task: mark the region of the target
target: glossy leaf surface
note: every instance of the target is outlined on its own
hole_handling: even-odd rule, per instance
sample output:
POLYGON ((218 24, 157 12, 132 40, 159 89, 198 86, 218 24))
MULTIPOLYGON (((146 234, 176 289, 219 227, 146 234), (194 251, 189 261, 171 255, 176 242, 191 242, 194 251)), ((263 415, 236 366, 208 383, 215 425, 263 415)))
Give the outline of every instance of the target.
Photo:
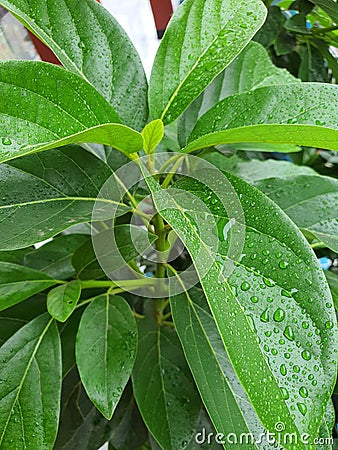
MULTIPOLYGON (((244 213, 246 230, 245 243, 241 258, 234 260, 235 266, 229 278, 224 278, 223 272, 228 257, 229 243, 223 232, 230 219, 217 197, 201 183, 186 177, 174 186, 194 194, 207 205, 220 227, 222 237, 217 250, 213 250, 196 231, 193 218, 199 215, 199 207, 195 211, 193 201, 190 209, 183 212, 174 196, 170 197, 170 190, 162 191, 153 183, 148 182, 154 193, 154 200, 157 208, 185 244, 192 257, 204 291, 230 360, 238 377, 261 421, 267 429, 273 430, 276 423, 282 421, 285 427, 283 432, 312 433, 311 440, 316 437, 335 380, 337 344, 336 321, 327 284, 314 256, 302 235, 290 220, 271 200, 243 181, 228 175, 230 181, 240 199, 244 213), (203 272, 208 261, 210 265, 207 274, 203 272)), ((212 172, 203 175, 212 181, 212 172)), ((233 193, 229 192, 229 201, 235 198, 233 193)))
POLYGON ((313 83, 303 83, 265 87, 246 93, 231 96, 220 102, 201 117, 189 137, 185 152, 190 152, 200 148, 223 144, 241 142, 259 142, 304 145, 333 150, 338 150, 338 90, 336 85, 313 83))
POLYGON ((23 327, 6 342, 0 349, 0 356, 2 363, 0 371, 0 378, 2 382, 0 386, 0 448, 36 448, 52 449, 57 432, 60 407, 61 381, 61 353, 59 336, 55 323, 45 314, 36 318, 23 327))
POLYGON ((76 348, 76 360, 82 381, 89 397, 94 404, 107 419, 111 418, 132 371, 137 349, 137 326, 129 306, 122 297, 104 294, 94 299, 86 309, 82 317, 77 335, 76 348))
POLYGON ((40 62, 24 61, 8 61, 0 63, 0 82, 2 86, 2 101, 0 107, 1 138, 0 143, 0 163, 28 154, 77 142, 95 142, 109 145, 125 153, 130 153, 142 149, 143 144, 142 137, 139 133, 125 126, 120 124, 120 119, 114 110, 94 88, 80 77, 57 66, 40 62))
POLYGON ((80 3, 75 0, 67 0, 63 2, 31 0, 26 1, 18 0, 1 0, 0 4, 10 11, 17 17, 45 43, 50 47, 65 68, 84 78, 96 88, 116 110, 124 123, 136 129, 142 129, 147 117, 147 82, 139 56, 127 35, 118 23, 103 7, 93 0, 84 0, 80 3))
POLYGON ((233 0, 186 0, 175 13, 167 29, 155 58, 150 80, 149 91, 149 100, 150 114, 153 119, 161 118, 165 124, 174 121, 223 69, 240 53, 263 23, 266 13, 264 5, 259 0, 252 0, 245 2, 233 0))

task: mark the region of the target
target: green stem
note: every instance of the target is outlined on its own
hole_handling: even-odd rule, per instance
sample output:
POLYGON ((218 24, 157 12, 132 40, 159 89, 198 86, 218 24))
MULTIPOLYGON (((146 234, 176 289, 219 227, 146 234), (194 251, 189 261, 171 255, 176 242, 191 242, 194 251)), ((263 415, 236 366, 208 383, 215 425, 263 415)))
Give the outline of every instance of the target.
POLYGON ((150 286, 154 284, 151 278, 139 278, 141 279, 126 280, 122 280, 117 283, 111 281, 89 280, 82 280, 81 285, 82 289, 101 288, 114 288, 112 287, 121 288, 136 288, 145 286, 149 285, 150 286))

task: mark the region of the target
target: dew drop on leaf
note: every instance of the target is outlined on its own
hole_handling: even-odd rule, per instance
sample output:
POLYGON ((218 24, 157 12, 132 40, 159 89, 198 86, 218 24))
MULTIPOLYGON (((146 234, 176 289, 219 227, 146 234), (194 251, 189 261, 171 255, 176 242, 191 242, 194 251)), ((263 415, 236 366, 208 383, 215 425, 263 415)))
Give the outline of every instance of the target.
POLYGON ((304 350, 301 354, 301 355, 303 359, 308 361, 309 360, 311 359, 311 355, 309 351, 308 350, 304 350))
POLYGON ((247 282, 243 282, 241 285, 242 292, 243 291, 248 291, 250 288, 250 284, 247 282))
POLYGON ((285 313, 283 309, 279 308, 274 312, 274 313, 273 317, 276 322, 280 322, 284 320, 285 316, 285 313))
POLYGON ((305 416, 307 412, 307 408, 305 404, 303 403, 298 402, 297 405, 298 409, 303 416, 305 416))
POLYGON ((290 326, 287 326, 284 331, 284 335, 288 340, 293 341, 295 338, 293 330, 290 326))

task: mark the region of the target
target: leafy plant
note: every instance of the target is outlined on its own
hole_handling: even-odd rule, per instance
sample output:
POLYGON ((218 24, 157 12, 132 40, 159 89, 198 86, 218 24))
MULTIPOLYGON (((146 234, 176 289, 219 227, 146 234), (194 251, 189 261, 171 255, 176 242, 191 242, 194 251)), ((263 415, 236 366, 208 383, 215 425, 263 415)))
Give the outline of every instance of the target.
MULTIPOLYGON (((241 448, 260 448, 259 439, 265 436, 264 448, 275 448, 272 438, 284 449, 329 448, 334 416, 331 400, 337 369, 337 329, 335 311, 328 283, 311 248, 325 247, 337 251, 337 181, 307 169, 272 161, 246 161, 227 157, 226 148, 262 151, 298 152, 300 144, 338 151, 338 89, 332 84, 302 83, 285 70, 274 68, 264 47, 251 41, 266 19, 266 10, 261 0, 185 0, 172 18, 157 53, 148 87, 139 56, 119 24, 94 0, 39 1, 1 0, 0 4, 9 10, 52 49, 64 67, 29 61, 9 61, 0 63, 1 100, 0 195, 0 341, 0 447, 4 449, 94 449, 108 441, 111 449, 150 449, 241 448)), ((336 301, 336 276, 333 272, 327 277, 336 301)))

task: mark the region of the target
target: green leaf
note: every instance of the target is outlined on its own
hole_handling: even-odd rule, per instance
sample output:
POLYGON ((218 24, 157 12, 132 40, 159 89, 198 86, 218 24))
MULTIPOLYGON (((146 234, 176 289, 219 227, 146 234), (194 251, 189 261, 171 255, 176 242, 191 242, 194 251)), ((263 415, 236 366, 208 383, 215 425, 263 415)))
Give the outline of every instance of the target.
MULTIPOLYGON (((230 224, 228 215, 219 199, 214 192, 219 192, 219 180, 214 180, 214 169, 199 171, 200 181, 185 178, 175 183, 172 196, 169 189, 162 190, 147 178, 156 208, 184 243, 193 261, 225 348, 236 373, 262 423, 267 430, 273 431, 277 422, 283 422, 285 427, 283 433, 310 434, 310 440, 316 437, 328 401, 333 388, 336 372, 337 332, 335 315, 329 290, 315 257, 301 233, 281 209, 263 194, 243 181, 229 174, 228 178, 235 190, 243 208, 246 226, 244 245, 240 258, 235 257, 233 272, 226 279, 223 272, 229 257, 234 258, 228 239, 224 240, 224 232, 230 224), (218 249, 208 246, 210 237, 201 235, 194 224, 205 220, 206 229, 210 230, 210 214, 216 219, 219 238, 218 249), (199 203, 190 202, 192 207, 187 210, 187 205, 181 206, 177 197, 177 189, 193 194, 205 203, 211 212, 201 218, 199 203), (209 261, 208 270, 205 274, 205 266, 209 261)), ((233 237, 238 246, 238 232, 233 237)), ((241 224, 243 219, 239 217, 235 222, 241 224)), ((298 442, 298 449, 306 448, 298 442)), ((234 198, 229 192, 229 202, 234 198)), ((293 445, 285 445, 287 450, 293 445)))
POLYGON ((0 262, 0 311, 8 308, 27 299, 35 294, 40 292, 56 284, 56 281, 48 275, 43 273, 23 266, 5 262, 0 262))
POLYGON ((266 20, 263 26, 254 37, 255 41, 260 43, 267 49, 276 42, 277 37, 283 29, 283 26, 286 20, 286 18, 283 13, 279 6, 270 6, 268 9, 268 15, 266 20))
POLYGON ((328 74, 328 70, 322 55, 317 48, 308 44, 299 48, 299 54, 301 58, 298 75, 303 81, 307 81, 312 82, 312 81, 325 82, 327 83, 329 81, 328 74))
POLYGON ((139 56, 127 35, 115 19, 101 6, 92 0, 82 0, 80 4, 77 0, 56 1, 52 0, 42 3, 38 0, 1 0, 0 4, 11 12, 45 43, 50 47, 65 68, 84 78, 96 88, 114 108, 124 123, 139 130, 143 127, 147 119, 147 82, 139 56))
POLYGON ((284 69, 277 68, 271 61, 267 51, 259 43, 251 42, 229 66, 220 74, 213 81, 199 97, 192 103, 179 120, 179 138, 182 145, 186 145, 186 139, 191 132, 198 119, 206 112, 220 101, 232 95, 249 91, 260 87, 285 83, 295 83, 297 80, 288 72, 284 69))
MULTIPOLYGON (((206 305, 200 304, 204 294, 197 289, 193 289, 188 292, 172 297, 170 301, 174 323, 188 362, 203 401, 218 433, 222 433, 224 436, 235 435, 239 437, 242 433, 251 433, 257 435, 262 431, 258 425, 258 419, 250 406, 245 392, 239 383, 226 354, 215 323, 206 305), (244 413, 251 414, 250 429, 244 417, 244 413)), ((253 444, 246 447, 253 450, 257 447, 253 444)))
POLYGON ((338 14, 337 3, 333 0, 310 0, 311 2, 320 8, 328 14, 333 20, 337 25, 338 23, 338 14))
POLYGON ((47 314, 38 317, 23 327, 2 346, 0 350, 1 367, 0 372, 1 383, 0 388, 0 446, 4 449, 16 448, 47 449, 52 450, 58 427, 58 420, 60 408, 61 380, 61 353, 59 336, 55 323, 47 314))
POLYGON ((232 96, 225 99, 212 108, 200 118, 190 136, 183 152, 191 152, 200 148, 230 143, 243 142, 258 142, 292 144, 316 147, 334 150, 338 150, 338 89, 335 85, 315 83, 304 83, 264 87, 245 93, 232 96))
POLYGON ((81 282, 78 280, 74 280, 64 284, 53 289, 48 293, 47 302, 47 307, 49 314, 57 320, 61 322, 65 322, 73 312, 76 306, 81 294, 81 282))
POLYGON ((305 175, 300 175, 283 179, 275 178, 270 178, 256 182, 255 186, 271 198, 274 202, 278 204, 291 219, 305 234, 317 239, 335 252, 338 252, 338 213, 337 209, 338 195, 338 180, 329 177, 305 175))
POLYGON ((90 238, 87 235, 77 234, 59 236, 42 246, 27 253, 24 258, 24 265, 41 271, 56 279, 63 280, 71 277, 75 275, 75 270, 71 263, 71 259, 75 251, 85 242, 90 238))
POLYGON ((147 124, 143 130, 142 134, 144 142, 144 149, 147 154, 153 153, 158 144, 160 143, 164 136, 164 126, 162 120, 154 120, 147 124))
POLYGON ((253 0, 243 3, 233 0, 186 0, 175 13, 170 22, 156 55, 151 75, 149 89, 149 98, 150 114, 153 119, 161 118, 166 125, 175 120, 207 86, 240 52, 248 43, 265 20, 266 10, 261 1, 253 0))
MULTIPOLYGON (((2 192, 0 199, 0 249, 7 250, 21 248, 49 238, 76 224, 90 221, 95 202, 102 205, 102 215, 97 214, 98 220, 103 220, 111 218, 115 211, 116 203, 110 198, 104 198, 96 199, 103 184, 112 174, 111 168, 103 162, 80 147, 73 146, 44 153, 37 154, 14 161, 9 164, 0 164, 0 176, 2 192)), ((122 211, 128 211, 130 207, 125 207, 122 211)))
POLYGON ((304 34, 307 35, 311 34, 311 32, 306 26, 306 15, 302 13, 298 13, 290 17, 284 24, 285 29, 294 33, 304 34))
POLYGON ((26 248, 24 249, 20 249, 9 251, 0 251, 0 261, 4 262, 8 262, 16 264, 23 264, 23 261, 27 254, 31 252, 33 248, 26 248))
POLYGON ((75 365, 76 364, 75 355, 75 348, 76 336, 83 311, 81 308, 75 310, 66 322, 62 323, 58 323, 59 331, 61 340, 62 354, 62 374, 63 380, 75 365))
POLYGON ((153 318, 146 318, 138 322, 139 332, 139 348, 132 377, 135 397, 144 421, 161 448, 170 449, 184 449, 193 435, 200 412, 201 404, 182 350, 180 343, 174 330, 164 327, 159 327, 153 318))
POLYGON ((127 154, 141 150, 143 145, 142 136, 137 132, 121 124, 118 116, 112 108, 96 90, 80 77, 54 65, 40 62, 24 61, 6 61, 0 63, 0 82, 2 86, 2 101, 0 107, 1 138, 0 143, 0 163, 25 155, 65 145, 80 142, 93 142, 109 145, 127 154))
POLYGON ((136 355, 137 345, 137 326, 129 306, 122 297, 105 294, 94 299, 86 309, 82 317, 77 335, 76 350, 76 359, 82 382, 90 399, 99 410, 107 419, 111 418, 131 373, 136 355))

